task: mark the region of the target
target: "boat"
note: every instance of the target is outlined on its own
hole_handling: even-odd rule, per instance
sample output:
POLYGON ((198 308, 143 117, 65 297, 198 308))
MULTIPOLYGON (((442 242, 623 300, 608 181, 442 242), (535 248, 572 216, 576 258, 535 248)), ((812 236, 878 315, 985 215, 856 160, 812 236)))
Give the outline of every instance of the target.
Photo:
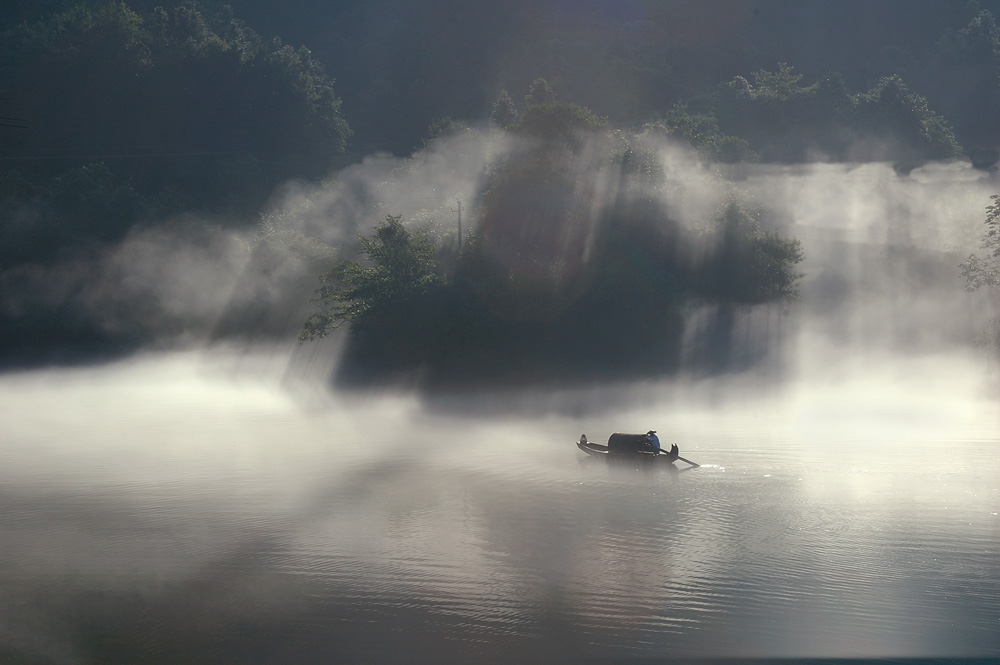
POLYGON ((680 458, 675 444, 668 450, 664 449, 656 450, 651 447, 646 434, 637 434, 615 433, 610 437, 607 445, 599 444, 588 440, 584 433, 576 445, 584 452, 595 457, 603 457, 611 461, 627 461, 641 463, 662 463, 671 464, 680 458))

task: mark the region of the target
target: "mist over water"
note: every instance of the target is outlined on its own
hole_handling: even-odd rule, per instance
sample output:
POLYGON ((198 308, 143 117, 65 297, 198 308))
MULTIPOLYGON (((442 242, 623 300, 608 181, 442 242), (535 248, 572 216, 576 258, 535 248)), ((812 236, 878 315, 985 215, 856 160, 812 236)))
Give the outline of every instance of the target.
MULTIPOLYGON (((706 305, 689 311, 684 364, 678 377, 579 388, 507 390, 431 397, 403 392, 347 393, 329 389, 340 340, 302 346, 287 340, 258 345, 187 344, 103 365, 7 372, 0 382, 0 661, 32 663, 548 661, 586 657, 995 657, 1000 655, 1000 405, 987 354, 974 343, 997 315, 995 297, 965 293, 957 264, 977 247, 995 177, 958 164, 928 166, 901 177, 887 164, 747 168, 738 184, 773 211, 779 229, 804 241, 801 299, 793 304, 736 309, 724 325, 729 344, 713 372, 698 371, 706 336, 720 333, 720 312, 706 305), (642 474, 591 463, 572 445, 582 432, 600 442, 613 432, 652 430, 701 468, 642 474)), ((214 298, 239 298, 238 282, 257 274, 229 258, 218 266, 230 279, 202 279, 196 294, 178 287, 220 256, 238 256, 238 246, 222 242, 177 252, 189 261, 175 277, 150 262, 118 262, 124 284, 140 284, 210 331, 214 298)), ((713 174, 667 151, 664 161, 677 214, 694 226, 713 209, 713 174)), ((361 164, 323 199, 311 192, 313 210, 337 208, 345 235, 365 230, 368 172, 386 174, 389 162, 361 164)), ((446 192, 425 207, 440 206, 479 177, 475 159, 460 166, 467 182, 423 168, 413 181, 392 162, 397 196, 383 210, 408 214, 416 191, 446 192)), ((420 158, 451 165, 445 145, 420 158)))

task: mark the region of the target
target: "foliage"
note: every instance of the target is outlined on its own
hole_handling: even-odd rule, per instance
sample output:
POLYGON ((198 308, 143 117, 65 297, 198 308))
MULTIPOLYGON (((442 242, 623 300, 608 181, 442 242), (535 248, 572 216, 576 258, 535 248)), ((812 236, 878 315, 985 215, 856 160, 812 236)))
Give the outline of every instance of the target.
POLYGON ((312 314, 305 323, 300 339, 304 341, 324 337, 344 323, 389 310, 421 296, 442 283, 442 279, 434 270, 434 245, 420 232, 412 233, 405 228, 401 215, 388 215, 385 222, 377 227, 372 237, 359 236, 361 251, 372 265, 366 265, 350 260, 342 262, 321 277, 322 286, 316 291, 313 301, 319 305, 322 311, 312 314))
POLYGON ((423 142, 425 147, 436 139, 441 137, 453 135, 468 131, 470 129, 467 123, 461 120, 454 119, 449 116, 444 116, 437 119, 428 127, 427 134, 423 142))
POLYGON ((776 71, 757 70, 753 74, 754 84, 739 76, 718 89, 715 110, 722 131, 748 139, 751 148, 766 161, 806 161, 820 154, 833 159, 890 160, 910 164, 931 160, 957 158, 962 151, 951 129, 941 116, 931 111, 925 98, 911 92, 899 76, 884 77, 868 92, 853 96, 848 93, 842 77, 836 73, 828 74, 809 86, 800 86, 801 75, 793 73, 793 67, 780 62, 776 71))
POLYGON ((524 135, 540 139, 550 144, 559 143, 566 145, 578 145, 580 134, 594 131, 605 127, 607 123, 584 107, 571 103, 550 102, 528 106, 514 130, 524 135))
POLYGON ((490 118, 492 124, 499 129, 505 129, 516 124, 518 120, 518 113, 515 104, 505 89, 499 93, 495 101, 490 118))
POLYGON ((708 264, 705 279, 714 295, 724 301, 751 304, 794 299, 798 298, 797 283, 802 276, 794 272, 794 266, 803 259, 801 244, 796 238, 784 239, 775 233, 763 231, 761 227, 762 210, 736 198, 730 198, 716 213, 710 234, 716 238, 716 254, 708 264))
POLYGON ((102 162, 83 166, 56 177, 51 184, 50 197, 57 211, 77 221, 75 225, 82 235, 104 240, 117 239, 134 221, 144 206, 141 198, 128 183, 120 182, 102 162))
POLYGON ((512 134, 530 139, 505 160, 495 165, 483 192, 478 232, 469 242, 469 250, 460 265, 459 273, 477 287, 481 296, 493 306, 516 318, 551 317, 579 269, 593 203, 578 194, 593 174, 590 169, 601 165, 581 162, 584 146, 603 141, 603 122, 586 109, 574 104, 552 102, 528 106, 518 124, 510 128, 512 134))
POLYGON ((718 121, 713 115, 705 113, 689 113, 686 104, 679 103, 666 113, 661 121, 647 126, 647 130, 661 128, 668 134, 679 137, 687 141, 709 160, 725 163, 753 162, 759 159, 745 139, 735 136, 723 134, 719 128, 718 121))
POLYGON ((772 101, 786 102, 800 95, 806 94, 805 90, 798 85, 803 75, 791 73, 794 68, 783 62, 779 62, 777 70, 773 72, 766 70, 758 70, 752 73, 754 80, 754 85, 752 89, 752 94, 756 99, 772 101))
POLYGON ((1000 132, 1000 28, 991 12, 982 9, 962 28, 947 31, 935 46, 931 54, 927 78, 932 89, 951 90, 952 94, 942 94, 936 104, 956 126, 956 132, 967 146, 974 149, 981 147, 996 149, 996 138, 1000 132))
MULTIPOLYGON (((21 22, 4 32, 2 48, 6 66, 0 74, 4 94, 23 106, 32 131, 0 133, 0 152, 21 157, 80 155, 113 155, 116 168, 128 173, 133 186, 153 199, 167 192, 184 192, 189 206, 240 213, 255 212, 274 185, 292 177, 319 177, 336 164, 336 154, 343 153, 350 133, 331 80, 308 49, 288 46, 276 39, 267 42, 226 9, 209 17, 195 1, 168 8, 158 7, 143 17, 123 2, 91 6, 80 4, 33 23, 21 22)), ((28 162, 39 171, 45 164, 28 162)))
POLYGON ((289 261, 306 263, 317 269, 328 264, 334 259, 335 251, 333 247, 313 236, 308 235, 300 230, 302 217, 311 210, 311 203, 307 200, 296 208, 278 212, 274 211, 261 215, 251 248, 256 252, 264 254, 263 261, 264 269, 268 270, 270 265, 282 265, 289 261))
POLYGON ((525 139, 493 167, 478 205, 478 227, 470 236, 448 283, 434 276, 431 246, 413 247, 399 218, 390 217, 372 238, 363 238, 363 250, 375 265, 368 267, 348 261, 326 275, 316 300, 326 309, 307 320, 301 340, 322 337, 343 323, 352 323, 341 376, 363 382, 417 375, 428 385, 449 385, 488 378, 491 384, 583 380, 657 375, 676 370, 683 336, 683 308, 694 299, 727 305, 762 303, 796 298, 798 277, 793 268, 803 258, 799 242, 765 230, 765 211, 735 198, 719 214, 706 238, 698 238, 670 217, 661 198, 648 195, 666 180, 652 134, 611 130, 587 108, 556 102, 530 106, 510 132, 525 139), (399 245, 406 262, 393 262, 385 248, 399 245), (695 247, 709 245, 699 262, 695 247))
POLYGON ((120 240, 137 221, 152 213, 155 206, 132 187, 131 183, 115 175, 105 164, 99 162, 84 165, 46 178, 23 174, 15 171, 0 172, 0 264, 7 267, 28 262, 46 262, 58 256, 80 250, 94 243, 120 240))
POLYGON ((525 107, 539 106, 552 104, 556 102, 555 94, 546 79, 542 78, 536 78, 531 84, 525 99, 525 107))
POLYGON ((1000 286, 1000 195, 994 195, 990 198, 994 202, 986 208, 986 231, 984 232, 982 248, 987 250, 986 256, 971 255, 961 266, 967 290, 974 291, 984 287, 993 288, 1000 286))
POLYGON ((917 159, 945 159, 958 157, 962 152, 950 128, 942 117, 929 109, 926 99, 911 92, 899 76, 883 77, 869 92, 859 96, 855 113, 857 125, 863 133, 895 143, 895 153, 904 157, 911 156, 917 159))

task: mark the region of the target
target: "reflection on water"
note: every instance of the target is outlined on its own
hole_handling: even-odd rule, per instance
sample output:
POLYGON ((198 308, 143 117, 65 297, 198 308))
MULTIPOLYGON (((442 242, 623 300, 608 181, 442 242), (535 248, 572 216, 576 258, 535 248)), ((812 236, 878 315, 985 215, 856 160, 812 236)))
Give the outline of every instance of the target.
POLYGON ((1000 656, 1000 462, 996 410, 959 384, 910 393, 905 382, 817 387, 771 398, 725 402, 667 388, 630 409, 574 415, 463 418, 399 396, 303 403, 259 371, 238 371, 196 356, 173 355, 100 368, 10 374, 0 380, 0 661, 18 663, 110 663, 533 662, 586 657, 873 657, 1000 656), (573 445, 582 432, 597 441, 614 431, 651 429, 703 467, 689 471, 638 472, 595 464, 573 445))

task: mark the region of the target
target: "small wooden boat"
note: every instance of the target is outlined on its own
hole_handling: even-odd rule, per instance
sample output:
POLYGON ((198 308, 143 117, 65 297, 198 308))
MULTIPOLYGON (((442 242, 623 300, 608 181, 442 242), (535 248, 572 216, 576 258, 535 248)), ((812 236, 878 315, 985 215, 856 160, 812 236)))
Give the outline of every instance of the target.
POLYGON ((614 433, 609 439, 608 445, 598 444, 587 440, 586 435, 582 435, 576 445, 583 451, 590 455, 606 458, 610 460, 671 464, 679 458, 678 450, 675 444, 668 450, 661 449, 658 451, 652 448, 644 434, 632 434, 614 433))

